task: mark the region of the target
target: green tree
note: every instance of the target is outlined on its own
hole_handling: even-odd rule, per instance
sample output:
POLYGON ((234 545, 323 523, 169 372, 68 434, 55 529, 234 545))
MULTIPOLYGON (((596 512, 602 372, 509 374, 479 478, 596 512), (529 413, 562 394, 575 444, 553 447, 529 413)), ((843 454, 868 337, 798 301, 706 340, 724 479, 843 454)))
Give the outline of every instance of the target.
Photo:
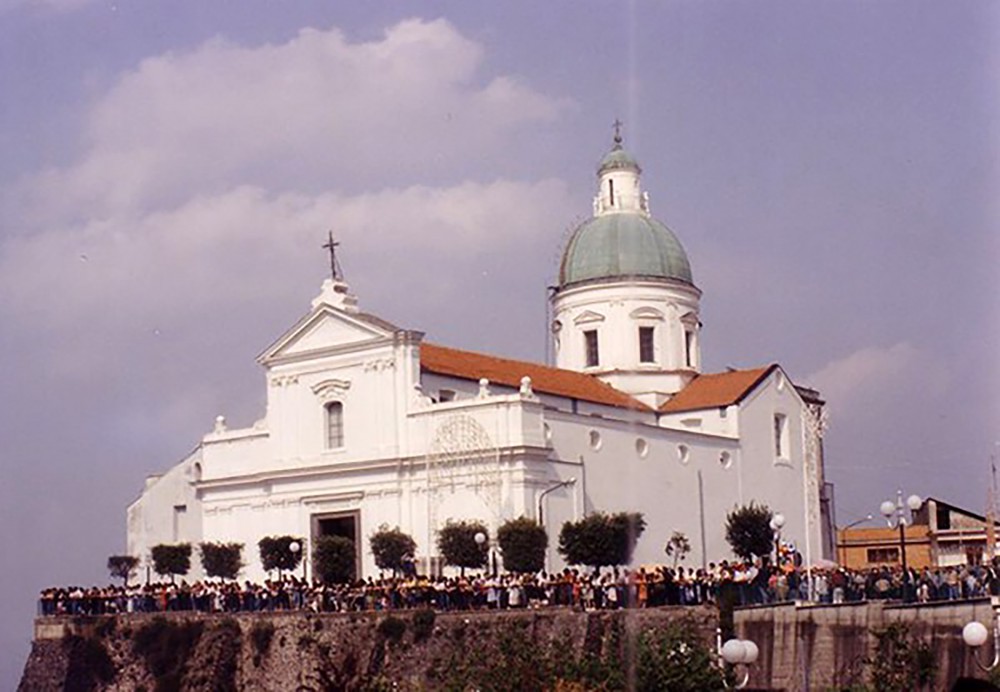
POLYGON ((937 670, 937 662, 933 651, 929 645, 911 636, 908 627, 905 623, 893 623, 883 628, 871 631, 876 640, 874 657, 866 660, 871 681, 871 687, 874 692, 908 692, 926 689, 933 683, 937 670))
POLYGON ((691 551, 691 545, 689 540, 683 532, 678 531, 674 531, 665 546, 664 552, 667 556, 672 558, 674 570, 680 561, 681 563, 691 551))
POLYGON ((225 579, 235 579, 244 565, 242 558, 243 543, 220 543, 204 542, 199 545, 202 566, 207 576, 225 579))
POLYGON ((773 514, 767 505, 758 505, 752 502, 750 504, 734 508, 727 516, 726 523, 726 539, 735 554, 742 559, 749 560, 756 556, 766 556, 770 554, 774 544, 775 533, 770 524, 773 514))
POLYGON ((317 538, 315 542, 313 553, 313 564, 315 572, 319 579, 325 583, 349 583, 355 579, 356 569, 356 551, 354 542, 347 537, 330 535, 317 538))
POLYGON ((381 569, 391 569, 394 575, 403 568, 405 562, 413 559, 416 548, 416 542, 411 536, 401 531, 398 527, 391 529, 384 523, 369 539, 370 549, 375 559, 376 565, 381 569))
POLYGON ((674 692, 696 692, 721 691, 726 689, 725 681, 713 649, 705 643, 693 621, 686 619, 671 623, 666 628, 645 630, 640 634, 637 649, 635 690, 639 692, 658 692, 665 689, 674 692))
POLYGON ((437 543, 438 550, 446 564, 459 567, 463 575, 465 568, 478 569, 486 566, 489 546, 489 536, 485 525, 478 521, 466 521, 454 522, 449 520, 438 532, 437 543), (477 543, 475 539, 476 535, 481 533, 487 539, 481 544, 477 543))
POLYGON ((607 566, 628 564, 631 560, 637 541, 645 529, 646 523, 641 513, 622 512, 611 515, 600 513, 592 514, 576 522, 565 522, 560 533, 558 550, 570 564, 581 564, 596 568, 607 566))
POLYGON ((139 563, 138 557, 127 555, 108 556, 107 567, 112 578, 122 579, 125 586, 128 586, 129 578, 136 569, 139 563))
POLYGON ((511 572, 522 573, 533 573, 543 570, 546 550, 548 546, 548 537, 544 528, 535 521, 526 517, 509 520, 499 527, 497 534, 497 542, 502 552, 504 569, 511 572))
POLYGON ((278 570, 280 579, 282 571, 290 571, 296 569, 303 558, 303 549, 304 541, 300 538, 286 535, 280 536, 270 536, 262 538, 258 543, 259 552, 262 566, 265 571, 278 570), (290 549, 293 543, 299 546, 298 550, 290 549))
POLYGON ((180 544, 159 544, 152 547, 151 554, 154 565, 154 570, 158 575, 165 576, 169 575, 172 582, 177 575, 186 575, 190 569, 190 561, 192 549, 190 543, 180 544))

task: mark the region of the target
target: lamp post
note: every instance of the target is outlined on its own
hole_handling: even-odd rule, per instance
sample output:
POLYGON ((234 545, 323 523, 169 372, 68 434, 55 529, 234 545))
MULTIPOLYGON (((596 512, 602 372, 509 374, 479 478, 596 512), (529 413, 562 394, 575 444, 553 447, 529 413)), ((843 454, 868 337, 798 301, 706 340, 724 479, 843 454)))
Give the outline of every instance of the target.
POLYGON ((540 493, 537 502, 537 512, 538 522, 544 529, 543 500, 550 493, 560 488, 575 484, 576 480, 575 476, 564 481, 560 481, 553 484, 540 493))
MULTIPOLYGON (((496 557, 492 546, 487 546, 488 554, 491 565, 491 572, 493 577, 497 577, 497 568, 496 557)), ((484 532, 480 531, 475 534, 474 539, 478 547, 482 550, 483 546, 487 543, 488 537, 484 532)))
MULTIPOLYGON (((909 586, 910 581, 906 554, 905 527, 911 522, 906 517, 901 489, 898 489, 896 501, 888 500, 883 501, 880 506, 880 511, 885 518, 889 527, 894 529, 898 527, 899 535, 901 562, 903 573, 903 601, 909 601, 911 596, 909 586)), ((906 501, 906 506, 913 512, 917 511, 922 505, 922 499, 916 495, 910 495, 906 501)))
POLYGON ((306 570, 307 560, 307 554, 305 548, 305 539, 292 541, 289 545, 289 550, 294 554, 302 553, 301 561, 302 565, 302 576, 304 582, 307 578, 306 570))
MULTIPOLYGON (((752 641, 733 638, 723 643, 721 629, 717 627, 716 636, 717 652, 720 668, 727 664, 734 667, 742 666, 742 670, 733 689, 742 689, 748 684, 750 673, 750 667, 757 661, 759 654, 759 647, 752 641)), ((724 681, 725 687, 730 688, 729 683, 724 681)))
POLYGON ((845 543, 846 539, 844 535, 846 531, 864 522, 869 521, 873 518, 873 514, 867 514, 866 516, 848 524, 840 529, 841 538, 838 547, 838 554, 842 557, 839 561, 843 566, 846 562, 846 545, 845 543), (844 551, 842 554, 840 548, 844 547, 844 551))
POLYGON ((978 621, 972 621, 966 624, 961 632, 965 644, 973 649, 973 657, 976 663, 982 670, 989 671, 1000 665, 1000 615, 997 611, 998 601, 996 596, 990 599, 993 607, 993 625, 994 653, 993 660, 986 665, 979 659, 979 648, 985 643, 989 636, 988 628, 978 621))
POLYGON ((781 530, 785 523, 785 519, 784 515, 780 513, 775 513, 770 520, 770 527, 773 533, 774 538, 775 556, 774 565, 776 569, 780 566, 780 538, 781 530))

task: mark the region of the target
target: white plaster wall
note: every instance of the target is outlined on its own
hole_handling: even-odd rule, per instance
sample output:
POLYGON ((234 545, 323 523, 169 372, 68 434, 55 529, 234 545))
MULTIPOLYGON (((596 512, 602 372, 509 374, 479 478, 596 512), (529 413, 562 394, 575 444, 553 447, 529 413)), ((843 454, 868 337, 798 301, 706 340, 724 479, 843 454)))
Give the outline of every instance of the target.
POLYGON ((144 572, 146 566, 151 565, 150 550, 154 545, 189 542, 193 545, 191 578, 198 578, 201 573, 197 546, 202 534, 202 516, 201 505, 194 488, 196 466, 201 460, 201 451, 197 451, 158 478, 149 482, 143 493, 127 510, 127 554, 139 557, 142 563, 139 569, 144 572), (175 521, 175 510, 176 506, 184 506, 187 510, 176 518, 177 536, 174 535, 175 521))

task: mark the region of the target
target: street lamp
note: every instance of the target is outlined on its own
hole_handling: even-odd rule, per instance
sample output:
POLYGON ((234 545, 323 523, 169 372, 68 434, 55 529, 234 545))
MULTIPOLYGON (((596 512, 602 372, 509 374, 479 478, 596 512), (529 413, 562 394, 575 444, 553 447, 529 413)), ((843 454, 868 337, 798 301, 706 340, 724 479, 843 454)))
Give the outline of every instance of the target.
POLYGON ((305 538, 300 541, 298 540, 292 541, 289 545, 289 550, 295 555, 301 551, 303 554, 301 559, 302 565, 302 577, 305 582, 306 578, 306 565, 307 561, 304 548, 305 538))
MULTIPOLYGON (((885 518, 890 528, 898 528, 900 545, 901 563, 903 574, 903 600, 910 601, 909 581, 910 581, 907 563, 905 535, 905 528, 910 522, 905 515, 902 492, 899 488, 896 501, 886 500, 880 504, 880 511, 885 518)), ((917 511, 922 505, 922 499, 915 494, 909 496, 906 501, 906 506, 913 512, 917 511)))
MULTIPOLYGON (((492 546, 488 546, 489 556, 491 563, 491 570, 493 578, 497 576, 497 567, 496 556, 492 546)), ((487 542, 488 537, 484 532, 480 531, 474 535, 474 540, 481 551, 483 547, 487 542)))
POLYGON ((575 484, 576 480, 575 476, 564 481, 560 481, 555 483, 541 492, 539 495, 537 502, 537 515, 539 525, 544 528, 543 507, 543 501, 546 495, 560 488, 575 484))
MULTIPOLYGON (((722 640, 721 629, 717 629, 717 654, 721 660, 720 665, 724 663, 735 667, 742 666, 742 672, 733 688, 738 690, 743 688, 748 684, 750 673, 750 667, 757 661, 759 654, 759 648, 753 641, 734 638, 730 639, 723 644, 722 640)), ((726 681, 726 688, 730 687, 726 681)))
MULTIPOLYGON (((994 643, 994 654, 992 662, 985 664, 979 659, 979 649, 989 638, 988 628, 978 621, 972 621, 966 624, 962 631, 962 637, 966 645, 973 649, 973 657, 977 665, 984 671, 989 671, 997 667, 1000 662, 1000 649, 998 645, 1000 641, 1000 616, 994 609, 993 635, 994 643)), ((995 609, 997 603, 995 597, 992 601, 995 609)))
POLYGON ((780 565, 780 536, 781 530, 785 523, 785 519, 784 515, 780 513, 775 513, 770 520, 770 527, 774 535, 775 557, 774 565, 777 569, 780 565))
POLYGON ((840 544, 838 547, 838 553, 843 558, 838 561, 843 565, 846 563, 846 541, 845 532, 850 529, 867 521, 869 521, 873 518, 873 514, 867 514, 866 516, 848 524, 840 529, 840 536, 841 534, 840 544), (844 551, 841 555, 840 548, 844 547, 844 551))

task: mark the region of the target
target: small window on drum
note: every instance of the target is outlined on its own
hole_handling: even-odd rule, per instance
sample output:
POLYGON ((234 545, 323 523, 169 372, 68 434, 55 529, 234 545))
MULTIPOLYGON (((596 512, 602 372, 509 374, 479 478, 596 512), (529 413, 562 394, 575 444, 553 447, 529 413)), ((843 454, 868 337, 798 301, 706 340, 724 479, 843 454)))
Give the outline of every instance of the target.
POLYGON ((647 458, 649 451, 649 444, 646 439, 641 438, 637 438, 635 445, 637 455, 641 458, 647 458))
POLYGON ((690 460, 690 450, 688 446, 684 444, 680 444, 677 449, 678 457, 682 464, 687 464, 690 460))
POLYGON ((719 462, 723 469, 729 469, 732 465, 733 462, 731 453, 727 451, 724 451, 720 453, 719 462))
POLYGON ((638 328, 639 347, 639 361, 642 363, 655 363, 654 332, 654 327, 645 326, 638 328))
POLYGON ((588 330, 584 332, 585 346, 586 367, 595 367, 599 365, 599 351, 598 334, 597 330, 588 330))

